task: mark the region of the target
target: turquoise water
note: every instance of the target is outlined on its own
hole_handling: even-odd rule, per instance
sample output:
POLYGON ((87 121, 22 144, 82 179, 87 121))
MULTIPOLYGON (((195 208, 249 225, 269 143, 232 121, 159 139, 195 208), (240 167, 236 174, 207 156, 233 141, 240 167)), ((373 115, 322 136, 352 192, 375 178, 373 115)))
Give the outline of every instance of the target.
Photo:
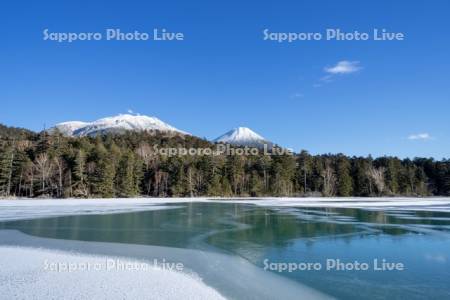
POLYGON ((207 203, 176 204, 178 208, 163 210, 104 215, 82 215, 6 222, 0 223, 0 229, 16 229, 33 236, 61 239, 154 245, 205 250, 239 256, 264 270, 306 285, 340 299, 450 299, 450 213, 400 210, 372 211, 345 208, 264 208, 247 204, 207 203), (273 268, 266 268, 269 263, 314 263, 323 267, 319 270, 302 270, 279 272, 273 268), (327 260, 331 261, 367 263, 369 270, 326 270, 327 260), (372 268, 375 260, 403 264, 405 270, 376 271, 372 268))

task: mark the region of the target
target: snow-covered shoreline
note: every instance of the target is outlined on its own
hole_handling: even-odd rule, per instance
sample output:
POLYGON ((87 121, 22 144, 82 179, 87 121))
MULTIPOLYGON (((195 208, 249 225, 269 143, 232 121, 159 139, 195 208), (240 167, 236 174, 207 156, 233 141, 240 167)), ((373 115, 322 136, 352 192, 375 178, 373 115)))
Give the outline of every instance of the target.
POLYGON ((0 200, 0 221, 9 221, 40 218, 79 215, 113 214, 122 213, 145 211, 169 209, 175 209, 179 206, 171 206, 163 205, 165 202, 152 203, 137 201, 120 201, 112 200, 106 201, 102 199, 94 199, 85 200, 80 199, 54 200, 28 200, 0 200))
POLYGON ((242 203, 253 204, 266 207, 287 207, 332 208, 352 208, 374 210, 386 210, 390 209, 397 210, 412 210, 435 211, 445 211, 450 212, 450 197, 435 197, 423 198, 395 197, 389 198, 385 197, 373 198, 343 197, 339 197, 303 198, 286 198, 263 198, 259 201, 255 201, 244 199, 238 202, 242 203))
POLYGON ((0 221, 5 221, 73 215, 106 214, 169 209, 175 209, 184 203, 201 202, 251 204, 264 207, 308 207, 355 208, 373 210, 414 210, 450 212, 450 197, 410 198, 403 197, 395 198, 206 198, 201 197, 197 198, 124 198, 102 199, 0 199, 0 221))

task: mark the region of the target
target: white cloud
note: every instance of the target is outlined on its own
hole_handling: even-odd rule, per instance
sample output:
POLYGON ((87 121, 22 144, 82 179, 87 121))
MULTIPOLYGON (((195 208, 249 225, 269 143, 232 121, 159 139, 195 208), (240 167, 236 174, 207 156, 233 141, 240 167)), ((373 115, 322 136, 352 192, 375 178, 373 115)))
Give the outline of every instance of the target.
POLYGON ((331 67, 325 67, 323 72, 327 73, 319 79, 319 83, 316 83, 312 86, 316 88, 323 86, 321 85, 327 84, 333 82, 336 78, 336 77, 340 75, 349 74, 357 72, 362 69, 362 68, 359 61, 351 61, 343 60, 345 61, 340 61, 335 65, 331 67))
POLYGON ((419 133, 417 134, 412 134, 408 136, 408 139, 411 140, 428 140, 432 139, 431 135, 428 133, 419 133))
POLYGON ((293 94, 292 93, 291 98, 302 98, 305 96, 301 93, 297 93, 299 92, 293 94))
POLYGON ((129 114, 133 114, 134 113, 132 109, 128 109, 127 111, 129 114))
POLYGON ((333 80, 333 75, 327 75, 323 76, 321 79, 320 77, 320 81, 327 83, 332 82, 333 80))
POLYGON ((331 67, 326 67, 325 66, 324 71, 330 74, 348 74, 356 72, 360 70, 361 68, 359 64, 359 61, 349 61, 343 60, 345 61, 339 61, 335 66, 331 67))

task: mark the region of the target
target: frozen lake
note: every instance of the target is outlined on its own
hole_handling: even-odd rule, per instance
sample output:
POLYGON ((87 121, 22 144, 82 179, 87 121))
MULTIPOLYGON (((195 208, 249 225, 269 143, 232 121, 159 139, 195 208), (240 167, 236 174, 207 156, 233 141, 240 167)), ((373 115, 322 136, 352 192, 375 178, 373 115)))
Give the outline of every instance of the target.
MULTIPOLYGON (((3 255, 2 265, 6 265, 5 257, 18 261, 29 252, 43 247, 36 257, 51 257, 54 252, 69 257, 55 259, 74 260, 70 255, 86 255, 95 260, 104 257, 120 257, 127 260, 138 260, 150 262, 155 259, 184 263, 183 273, 165 272, 167 286, 192 286, 190 296, 200 298, 221 297, 239 299, 294 299, 303 294, 306 298, 375 299, 414 299, 433 298, 442 299, 450 297, 450 198, 295 198, 217 199, 117 199, 75 200, 0 200, 0 251, 3 255), (21 251, 10 251, 14 246, 21 251), (289 264, 290 270, 282 269, 289 264), (368 269, 357 269, 362 265, 368 269)), ((31 292, 26 281, 17 287, 17 276, 28 270, 9 264, 9 269, 2 268, 0 272, 2 292, 15 284, 19 297, 31 292)), ((127 276, 145 279, 146 274, 129 272, 121 275, 115 284, 128 284, 127 276)), ((107 272, 90 277, 92 281, 103 278, 110 286, 116 281, 107 272)), ((67 276, 53 274, 52 281, 61 281, 57 286, 72 285, 67 276)), ((177 294, 157 294, 163 291, 154 290, 149 292, 167 299, 177 294)))

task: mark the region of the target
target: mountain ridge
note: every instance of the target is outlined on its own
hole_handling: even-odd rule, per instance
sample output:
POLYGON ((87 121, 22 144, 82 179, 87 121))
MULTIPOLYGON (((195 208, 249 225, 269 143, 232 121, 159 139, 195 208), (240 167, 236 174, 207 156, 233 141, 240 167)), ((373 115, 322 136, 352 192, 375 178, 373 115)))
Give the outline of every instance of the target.
POLYGON ((92 122, 70 121, 59 123, 48 130, 51 132, 57 130, 64 134, 64 135, 77 137, 88 136, 95 136, 99 134, 114 133, 123 133, 127 131, 153 131, 172 132, 187 135, 189 134, 166 123, 157 118, 143 115, 121 114, 115 116, 102 118, 92 122))
MULTIPOLYGON (((91 122, 77 121, 69 121, 58 123, 46 131, 50 133, 58 131, 64 135, 72 137, 95 136, 101 134, 109 134, 107 133, 121 134, 127 131, 134 131, 138 132, 147 131, 156 131, 186 135, 192 135, 176 128, 168 124, 153 116, 126 114, 120 114, 115 116, 101 118, 91 122)), ((248 127, 239 126, 230 130, 218 137, 209 141, 215 143, 222 143, 237 146, 244 146, 262 148, 265 146, 271 148, 274 144, 248 127)))

